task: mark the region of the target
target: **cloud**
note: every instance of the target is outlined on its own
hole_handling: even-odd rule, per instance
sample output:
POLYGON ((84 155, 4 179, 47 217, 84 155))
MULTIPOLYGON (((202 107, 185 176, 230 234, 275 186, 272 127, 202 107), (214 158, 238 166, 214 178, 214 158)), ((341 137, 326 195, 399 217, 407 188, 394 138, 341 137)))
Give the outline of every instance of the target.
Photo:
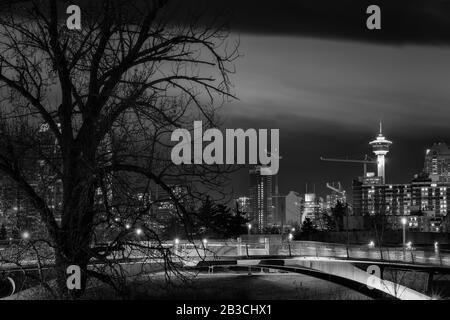
POLYGON ((366 128, 368 123, 376 123, 382 117, 389 127, 403 129, 409 126, 431 126, 436 129, 447 127, 450 120, 450 113, 445 111, 450 107, 450 64, 446 62, 450 52, 450 47, 405 46, 395 47, 348 41, 338 41, 287 36, 279 37, 241 34, 241 50, 245 55, 236 63, 237 72, 233 79, 239 101, 233 103, 225 109, 227 116, 257 119, 264 123, 264 119, 283 119, 288 123, 280 125, 297 125, 303 122, 307 127, 322 122, 331 122, 341 126, 350 126, 355 129, 366 128))
POLYGON ((174 6, 179 14, 175 19, 181 19, 194 7, 199 12, 205 12, 206 17, 230 15, 230 25, 234 31, 261 34, 288 35, 333 38, 394 44, 450 44, 450 2, 446 0, 377 0, 376 4, 381 8, 381 30, 372 31, 366 28, 366 20, 369 15, 365 12, 368 6, 375 3, 371 0, 282 0, 278 1, 264 0, 176 0, 174 6))

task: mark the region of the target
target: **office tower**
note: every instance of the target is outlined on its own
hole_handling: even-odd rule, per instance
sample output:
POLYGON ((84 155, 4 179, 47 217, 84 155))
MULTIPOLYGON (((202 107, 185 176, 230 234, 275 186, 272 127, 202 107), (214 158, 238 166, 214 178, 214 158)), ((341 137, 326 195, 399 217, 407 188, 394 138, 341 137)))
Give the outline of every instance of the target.
POLYGON ((302 208, 302 198, 299 193, 298 193, 294 191, 290 191, 285 197, 285 224, 290 226, 293 227, 296 225, 301 224, 302 208))
POLYGON ((450 182, 450 150, 446 143, 439 142, 441 143, 434 143, 431 148, 426 150, 424 165, 424 171, 433 181, 440 182, 450 182))
POLYGON ((277 194, 276 194, 272 196, 273 208, 273 214, 272 225, 276 226, 280 226, 283 229, 286 224, 286 196, 277 194))
MULTIPOLYGON (((38 219, 39 215, 38 213, 24 191, 19 187, 15 181, 6 176, 2 176, 0 180, 0 224, 3 224, 7 228, 9 236, 18 237, 21 231, 35 231, 35 229, 38 225, 38 219)), ((32 187, 36 188, 36 185, 32 183, 32 187)))
POLYGON ((301 220, 302 224, 303 222, 306 218, 308 218, 312 221, 314 221, 318 218, 320 213, 324 206, 323 203, 323 199, 319 197, 317 197, 315 193, 306 193, 304 196, 303 206, 302 211, 302 216, 301 220))
POLYGON ((249 190, 251 213, 251 222, 255 227, 256 232, 262 233, 264 229, 272 225, 274 220, 274 214, 275 210, 273 200, 273 196, 278 194, 277 175, 262 175, 260 170, 266 170, 269 168, 258 165, 249 170, 249 190))
POLYGON ((239 212, 244 213, 246 218, 250 219, 251 215, 251 209, 250 202, 250 198, 245 196, 242 196, 236 199, 235 198, 236 207, 239 212))
POLYGON ((339 181, 336 187, 333 182, 333 184, 326 183, 326 187, 332 191, 331 194, 326 195, 325 209, 329 212, 332 208, 336 206, 338 202, 344 204, 348 201, 347 200, 346 192, 342 187, 339 181))
POLYGON ((177 216, 177 207, 175 202, 172 198, 172 195, 175 197, 178 202, 187 208, 192 208, 192 207, 187 186, 172 184, 168 185, 172 194, 171 194, 156 183, 151 192, 151 201, 153 204, 153 215, 159 220, 168 220, 177 216))

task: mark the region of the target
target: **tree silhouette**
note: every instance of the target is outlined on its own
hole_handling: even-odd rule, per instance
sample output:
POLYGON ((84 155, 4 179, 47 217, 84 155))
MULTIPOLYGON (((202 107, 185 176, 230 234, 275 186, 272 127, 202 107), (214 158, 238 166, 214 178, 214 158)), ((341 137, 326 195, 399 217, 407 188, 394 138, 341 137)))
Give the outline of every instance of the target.
POLYGON ((336 205, 331 209, 331 215, 335 225, 335 226, 334 230, 339 231, 343 230, 344 224, 344 217, 346 216, 347 208, 348 210, 347 205, 342 203, 341 201, 337 201, 336 205))
POLYGON ((235 238, 247 231, 247 225, 248 221, 245 217, 244 213, 238 211, 234 214, 230 208, 222 204, 215 204, 211 198, 207 197, 202 203, 200 207, 189 221, 187 226, 182 227, 183 222, 176 219, 169 222, 166 235, 169 239, 173 239, 173 237, 190 237, 198 239, 210 238, 215 239, 224 239, 235 238))
POLYGON ((305 219, 302 224, 301 229, 302 234, 306 236, 310 235, 312 233, 316 232, 317 230, 316 226, 313 223, 310 218, 305 218, 305 219))
POLYGON ((169 267, 171 262, 159 238, 158 230, 151 221, 154 205, 164 200, 152 198, 151 185, 159 187, 174 204, 176 214, 180 220, 188 220, 190 216, 185 194, 180 198, 169 185, 176 184, 187 185, 191 202, 202 201, 209 188, 219 192, 224 183, 226 167, 212 166, 175 166, 170 159, 170 134, 176 127, 190 128, 194 119, 203 119, 206 127, 214 127, 217 123, 214 111, 218 104, 232 97, 228 74, 233 71, 231 62, 237 57, 236 44, 227 44, 228 34, 225 24, 214 19, 203 19, 187 14, 183 23, 171 21, 173 10, 166 0, 113 1, 109 0, 85 2, 82 8, 82 30, 68 30, 65 24, 67 1, 51 0, 31 0, 3 2, 0 24, 0 171, 14 181, 30 201, 45 231, 36 241, 44 242, 54 251, 60 297, 78 297, 84 290, 88 278, 94 277, 117 288, 122 282, 111 276, 111 271, 87 266, 94 260, 105 262, 94 266, 109 266, 111 250, 96 251, 96 242, 108 240, 110 249, 126 240, 129 246, 140 246, 138 241, 131 242, 129 234, 139 227, 142 232, 140 240, 154 240, 161 258, 169 267), (82 273, 82 291, 68 291, 66 287, 66 267, 74 264, 80 266, 82 273), (50 189, 61 187, 61 200, 49 200, 50 189), (35 167, 38 162, 46 173, 40 175, 35 167))

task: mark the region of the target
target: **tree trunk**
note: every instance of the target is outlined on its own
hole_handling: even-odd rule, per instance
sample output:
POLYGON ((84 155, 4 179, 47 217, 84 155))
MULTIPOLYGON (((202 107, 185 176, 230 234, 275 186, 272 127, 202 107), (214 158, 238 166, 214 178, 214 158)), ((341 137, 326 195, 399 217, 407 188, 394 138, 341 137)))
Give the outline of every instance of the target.
POLYGON ((88 254, 83 254, 64 251, 57 248, 55 255, 55 268, 56 272, 57 292, 60 299, 77 299, 83 296, 85 292, 87 281, 87 269, 89 258, 88 254), (71 274, 67 274, 67 268, 72 265, 80 266, 81 278, 81 288, 69 290, 67 284, 67 280, 70 275, 71 274))
POLYGON ((95 205, 94 201, 95 193, 95 147, 90 146, 88 150, 79 151, 81 150, 72 151, 66 158, 64 162, 64 176, 63 183, 64 191, 60 233, 57 242, 55 257, 57 280, 57 287, 60 297, 64 299, 76 299, 82 296, 85 292, 87 280, 87 267, 92 255, 90 249, 93 231, 94 215, 95 205), (66 283, 70 274, 67 274, 67 268, 72 265, 79 266, 81 273, 81 289, 75 289, 69 290, 66 283))

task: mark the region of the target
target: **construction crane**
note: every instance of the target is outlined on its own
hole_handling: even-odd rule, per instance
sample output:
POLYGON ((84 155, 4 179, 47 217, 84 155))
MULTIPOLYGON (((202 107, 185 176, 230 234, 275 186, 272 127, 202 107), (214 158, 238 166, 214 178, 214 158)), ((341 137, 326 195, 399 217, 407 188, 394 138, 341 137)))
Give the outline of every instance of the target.
MULTIPOLYGON (((327 182, 326 185, 327 188, 342 196, 342 197, 346 197, 346 192, 342 187, 340 182, 338 182, 338 186, 337 189, 334 185, 334 184, 335 183, 331 184, 327 182)), ((351 206, 348 202, 346 205, 351 207, 351 206)))
POLYGON ((341 184, 342 183, 338 182, 338 188, 335 188, 334 186, 334 182, 332 186, 331 184, 327 182, 326 185, 327 188, 339 194, 344 195, 345 195, 345 190, 342 189, 341 184))
POLYGON ((363 168, 364 176, 366 176, 367 170, 367 164, 377 164, 377 160, 370 158, 366 155, 365 154, 365 159, 361 160, 355 159, 346 159, 332 158, 328 158, 320 157, 320 160, 324 161, 335 162, 355 163, 361 163, 363 164, 363 168))

